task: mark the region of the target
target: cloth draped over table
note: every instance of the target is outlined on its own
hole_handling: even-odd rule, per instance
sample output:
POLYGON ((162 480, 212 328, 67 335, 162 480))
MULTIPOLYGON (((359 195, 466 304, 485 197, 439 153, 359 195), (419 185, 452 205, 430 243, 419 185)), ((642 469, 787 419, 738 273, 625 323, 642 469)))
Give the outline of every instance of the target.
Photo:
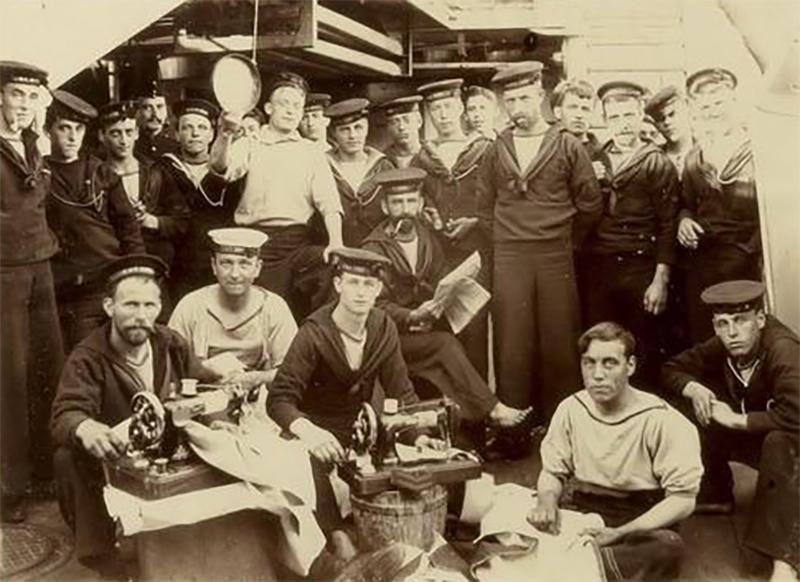
POLYGON ((304 576, 308 574, 311 564, 325 546, 325 537, 315 518, 316 497, 307 449, 301 443, 280 438, 278 427, 262 418, 246 415, 240 425, 226 425, 227 429, 213 429, 192 420, 184 427, 194 452, 207 463, 238 478, 240 482, 156 500, 145 500, 107 485, 104 494, 109 514, 120 521, 124 534, 128 535, 198 522, 246 509, 262 509, 279 517, 281 533, 277 555, 288 568, 304 576))

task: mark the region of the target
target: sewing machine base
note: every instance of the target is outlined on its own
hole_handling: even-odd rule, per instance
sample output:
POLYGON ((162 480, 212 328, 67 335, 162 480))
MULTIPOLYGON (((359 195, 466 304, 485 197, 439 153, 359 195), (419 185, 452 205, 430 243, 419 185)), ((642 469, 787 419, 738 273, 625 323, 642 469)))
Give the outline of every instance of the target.
POLYGON ((408 466, 401 465, 394 467, 386 468, 371 475, 362 475, 356 472, 352 465, 344 465, 339 468, 339 473, 342 478, 351 487, 351 493, 358 495, 371 495, 397 488, 392 482, 392 472, 396 470, 413 471, 423 471, 429 473, 432 484, 444 484, 469 480, 479 478, 482 472, 482 464, 471 460, 455 460, 445 462, 423 463, 418 465, 408 466))
POLYGON ((156 473, 149 469, 139 469, 133 466, 134 460, 126 456, 114 462, 104 464, 108 482, 112 486, 143 499, 151 500, 159 499, 193 491, 215 487, 235 482, 235 478, 215 468, 196 458, 191 458, 185 461, 172 461, 168 464, 166 473, 156 473))

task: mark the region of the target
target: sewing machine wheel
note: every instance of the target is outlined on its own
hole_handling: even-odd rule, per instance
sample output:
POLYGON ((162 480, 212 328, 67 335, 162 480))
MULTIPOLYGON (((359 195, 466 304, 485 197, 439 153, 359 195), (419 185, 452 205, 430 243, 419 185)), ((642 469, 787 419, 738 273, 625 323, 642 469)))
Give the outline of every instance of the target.
POLYGON ((136 450, 144 450, 159 443, 164 434, 166 424, 165 419, 165 409, 156 395, 150 392, 137 392, 130 401, 133 413, 129 429, 129 436, 132 447, 136 450))
POLYGON ((359 412, 353 425, 352 448, 361 454, 365 453, 376 445, 378 434, 378 423, 377 416, 372 406, 368 403, 363 403, 359 412))

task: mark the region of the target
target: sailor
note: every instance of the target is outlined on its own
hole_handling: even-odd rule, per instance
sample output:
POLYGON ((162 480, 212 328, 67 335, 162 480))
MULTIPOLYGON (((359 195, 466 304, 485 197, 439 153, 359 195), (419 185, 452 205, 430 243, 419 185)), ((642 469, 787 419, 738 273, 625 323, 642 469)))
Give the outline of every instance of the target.
POLYGON ((45 159, 52 174, 50 193, 47 202, 47 220, 59 241, 60 250, 53 260, 53 271, 66 353, 95 328, 105 322, 106 316, 102 308, 104 282, 103 271, 109 262, 124 255, 143 253, 145 249, 135 211, 126 194, 119 177, 97 158, 80 154, 87 128, 96 120, 97 110, 81 98, 62 90, 54 90, 52 104, 47 113, 46 124, 51 139, 52 153, 45 159))
POLYGON ((378 178, 382 193, 382 207, 387 218, 365 239, 364 248, 387 258, 391 264, 384 272, 383 290, 378 304, 390 315, 399 329, 402 352, 413 381, 435 389, 458 404, 464 418, 474 424, 489 423, 506 429, 521 424, 527 412, 504 405, 490 390, 485 380, 477 371, 452 332, 439 319, 433 298, 438 281, 447 273, 447 263, 432 230, 420 217, 422 203, 421 188, 426 173, 418 168, 410 167, 383 172, 378 178))
POLYGON ((594 163, 602 146, 596 135, 590 131, 596 96, 594 88, 587 81, 580 79, 567 79, 559 83, 550 94, 550 105, 556 119, 562 123, 568 131, 580 139, 587 149, 590 158, 594 163))
POLYGON ((407 167, 412 159, 420 150, 420 133, 423 121, 419 106, 423 96, 417 95, 411 95, 394 99, 384 103, 380 107, 384 113, 388 132, 392 141, 384 151, 385 155, 399 168, 407 167))
POLYGON ((174 239, 175 256, 170 266, 170 293, 173 304, 189 292, 214 282, 215 278, 211 268, 211 254, 206 234, 211 230, 233 225, 233 214, 239 201, 240 189, 228 184, 221 176, 209 171, 209 151, 219 110, 215 105, 203 99, 189 98, 175 104, 174 115, 177 121, 177 134, 180 146, 179 152, 163 154, 153 166, 151 183, 153 190, 158 185, 158 191, 152 193, 155 199, 181 197, 189 209, 189 217, 184 231, 177 233, 174 239))
MULTIPOLYGON (((602 215, 601 192, 588 155, 580 140, 559 124, 549 126, 539 113, 543 92, 541 85, 542 63, 530 62, 512 66, 497 73, 492 81, 502 91, 502 100, 514 125, 499 134, 481 166, 478 182, 481 226, 493 242, 493 317, 498 396, 510 406, 521 408, 532 406, 536 423, 546 423, 559 402, 578 386, 578 356, 574 346, 580 331, 579 303, 573 263, 573 248, 580 245, 602 215)), ((528 439, 522 439, 514 449, 522 456, 528 453, 528 439)))
POLYGON ((664 383, 674 394, 683 396, 690 405, 700 433, 705 473, 698 498, 698 511, 730 513, 733 509, 733 476, 728 461, 733 460, 745 463, 758 470, 758 479, 744 534, 745 546, 771 561, 773 568, 772 580, 796 580, 800 563, 800 539, 797 534, 800 523, 800 461, 798 444, 800 435, 800 343, 798 336, 776 318, 764 312, 765 285, 759 281, 733 280, 714 285, 703 291, 702 299, 711 311, 715 336, 698 344, 675 357, 664 366, 663 375, 664 383))
POLYGON ((643 389, 655 390, 659 382, 659 373, 666 347, 663 338, 667 322, 664 316, 668 302, 670 277, 676 250, 675 236, 680 186, 676 170, 665 154, 655 145, 641 140, 640 133, 643 116, 643 88, 634 82, 612 81, 601 86, 598 91, 606 126, 611 138, 597 154, 605 168, 604 205, 602 218, 584 246, 585 257, 581 291, 584 307, 585 325, 592 325, 604 321, 615 321, 630 330, 638 340, 637 371, 634 378, 643 389))
POLYGON ((266 124, 266 118, 263 112, 259 108, 254 108, 243 116, 243 128, 246 136, 253 138, 258 138, 260 135, 262 127, 266 124))
POLYGON ((634 387, 629 380, 636 366, 635 340, 632 334, 615 323, 602 322, 587 330, 578 341, 584 387, 562 401, 553 416, 541 446, 542 470, 538 478, 537 503, 528 518, 537 529, 559 534, 559 508, 599 514, 605 526, 582 532, 597 544, 606 580, 670 580, 679 578, 685 545, 675 529, 677 524, 693 512, 703 470, 697 431, 685 417, 659 397, 634 387))
POLYGON ((676 167, 680 177, 682 173, 686 156, 694 144, 692 133, 688 103, 684 94, 674 85, 670 85, 663 88, 650 98, 645 105, 645 111, 653 120, 666 141, 662 148, 676 167))
MULTIPOLYGON (((436 136, 424 143, 421 150, 411 161, 411 166, 421 168, 427 173, 421 189, 426 205, 434 211, 434 227, 441 225, 439 230, 448 269, 453 269, 475 252, 479 253, 483 265, 478 281, 489 288, 490 272, 490 255, 489 240, 479 227, 477 187, 478 170, 493 141, 485 132, 474 132, 467 137, 460 122, 465 109, 461 99, 463 79, 453 79, 423 85, 417 89, 423 97, 436 136)), ((459 335, 470 359, 482 377, 488 378, 488 307, 481 311, 459 335)))
POLYGON ((212 381, 217 377, 201 368, 185 339, 176 332, 155 322, 161 308, 160 291, 157 279, 166 275, 166 266, 160 258, 150 255, 128 255, 108 265, 106 293, 102 305, 110 320, 86 337, 69 356, 63 370, 52 408, 51 429, 57 448, 54 459, 59 505, 64 519, 74 532, 76 557, 86 566, 100 570, 108 569, 115 560, 115 526, 108 514, 103 499, 104 475, 101 461, 113 461, 125 452, 125 443, 111 428, 131 416, 130 398, 139 391, 150 391, 163 400, 184 377, 212 381))
POLYGON ((247 390, 270 385, 295 336, 297 327, 286 302, 278 295, 254 284, 262 267, 261 250, 267 239, 266 235, 254 229, 234 227, 211 230, 207 233, 212 251, 210 262, 217 283, 197 289, 182 298, 171 315, 168 325, 188 341, 195 355, 209 368, 217 372, 225 382, 237 383, 247 390))
POLYGON ((700 299, 701 291, 714 284, 733 279, 761 280, 761 240, 752 146, 748 133, 737 112, 736 93, 737 80, 734 74, 724 69, 714 68, 697 71, 687 79, 687 91, 698 113, 698 143, 686 156, 677 240, 688 252, 686 291, 688 326, 692 342, 696 343, 713 336, 709 309, 700 299))
POLYGON ((2 521, 19 522, 25 519, 24 496, 33 476, 46 481, 50 476, 49 449, 46 426, 46 416, 63 359, 61 337, 50 260, 58 252, 58 243, 46 220, 45 201, 50 185, 49 173, 38 148, 34 119, 46 105, 47 72, 33 65, 11 61, 0 61, 0 202, 3 210, 0 214, 0 298, 0 318, 4 329, 0 349, 0 478, 2 485, 2 521))
POLYGON ((322 151, 327 151, 330 147, 327 130, 331 120, 325 114, 325 110, 331 105, 331 95, 324 93, 308 93, 306 99, 302 118, 299 125, 299 131, 302 136, 318 145, 322 151))
POLYGON ((136 100, 136 116, 138 131, 138 137, 135 144, 134 153, 139 160, 148 163, 155 161, 165 153, 177 153, 179 146, 178 142, 168 134, 168 107, 165 96, 161 91, 156 82, 152 81, 136 100))
POLYGON ((345 245, 356 247, 360 245, 363 240, 383 219, 378 188, 374 178, 379 174, 395 165, 380 151, 366 144, 369 127, 369 100, 361 98, 352 98, 332 104, 325 111, 325 115, 330 121, 330 133, 334 147, 325 153, 334 177, 343 209, 342 234, 345 245))
POLYGON ((265 251, 265 265, 258 283, 286 299, 298 321, 326 301, 330 292, 329 284, 330 278, 325 263, 330 249, 342 247, 342 206, 332 173, 322 151, 300 135, 297 130, 302 117, 308 86, 304 78, 292 73, 281 73, 275 77, 267 88, 268 100, 264 107, 270 122, 263 128, 260 140, 234 139, 241 122, 231 113, 223 113, 222 128, 212 148, 211 168, 230 182, 243 179, 241 199, 234 214, 235 224, 262 230, 271 240, 265 251), (309 222, 316 211, 322 218, 327 236, 327 246, 313 244, 309 222))
POLYGON ((478 134, 493 140, 496 135, 495 122, 495 118, 497 114, 497 99, 494 93, 490 89, 476 85, 470 85, 464 91, 464 116, 466 123, 468 134, 478 134))

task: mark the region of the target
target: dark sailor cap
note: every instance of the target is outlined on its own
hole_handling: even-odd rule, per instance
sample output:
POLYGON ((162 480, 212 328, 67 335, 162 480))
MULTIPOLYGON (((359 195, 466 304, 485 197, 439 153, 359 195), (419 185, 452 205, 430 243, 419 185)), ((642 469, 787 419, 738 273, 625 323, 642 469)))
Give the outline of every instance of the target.
POLYGON ((46 86, 48 79, 48 73, 37 66, 16 61, 2 60, 0 63, 0 86, 10 83, 15 83, 42 86, 46 86))
POLYGON ((106 276, 108 285, 113 285, 126 278, 133 276, 147 277, 156 280, 166 276, 168 272, 168 268, 165 262, 157 256, 146 254, 131 254, 117 259, 110 263, 106 270, 106 276))
POLYGON ((137 96, 137 100, 150 99, 160 97, 165 97, 164 92, 160 88, 158 82, 155 80, 151 80, 145 83, 141 90, 139 91, 137 96))
POLYGON ((331 103, 331 95, 324 93, 307 93, 304 110, 307 112, 314 110, 325 110, 331 103))
POLYGON ((86 125, 99 116, 97 109, 82 99, 66 91, 59 89, 52 91, 53 101, 47 113, 47 117, 52 120, 61 119, 73 121, 86 125))
POLYGON ((133 103, 129 101, 116 101, 100 107, 98 116, 101 126, 106 127, 119 121, 126 119, 135 119, 136 113, 135 108, 133 103))
POLYGON ((249 228, 237 227, 210 230, 208 234, 213 252, 218 253, 242 255, 250 257, 256 257, 260 255, 261 248, 268 241, 268 236, 261 231, 249 228))
POLYGON ((404 114, 419 110, 419 104, 423 98, 420 94, 415 94, 394 99, 384 103, 380 107, 384 112, 387 118, 395 115, 404 114))
POLYGON ((417 90, 423 97, 426 102, 430 102, 445 98, 455 97, 460 99, 461 95, 461 88, 463 84, 463 79, 458 78, 456 79, 450 79, 429 83, 419 86, 417 90))
POLYGON ((698 92, 705 86, 711 84, 715 85, 720 84, 725 85, 732 89, 736 88, 738 81, 737 77, 730 71, 723 68, 718 67, 699 70, 688 77, 686 82, 687 94, 694 95, 698 92))
POLYGON ((391 265, 391 261, 385 257, 373 252, 363 249, 344 247, 333 249, 330 254, 331 263, 337 273, 347 272, 360 275, 379 277, 384 269, 391 265))
POLYGON ((330 105, 325 111, 324 115, 329 118, 333 127, 349 124, 368 116, 370 103, 369 100, 362 98, 351 98, 330 105))
POLYGON ((646 102, 645 109, 645 113, 649 114, 655 119, 660 119, 662 109, 669 104, 681 98, 681 94, 678 88, 672 84, 661 89, 646 102))
POLYGON ((503 90, 513 89, 529 85, 539 84, 541 81, 542 71, 544 67, 542 63, 537 61, 528 61, 513 65, 497 72, 491 79, 491 83, 503 90))
POLYGON ((647 91, 642 86, 634 82, 618 80, 605 83, 599 87, 597 92, 598 98, 601 102, 611 99, 615 100, 631 98, 641 99, 647 91))
POLYGON ((765 291, 765 285, 761 282, 749 280, 732 280, 713 285, 705 289, 701 295, 701 299, 715 313, 739 313, 763 307, 763 298, 765 291))
POLYGON ((380 189, 383 196, 395 194, 403 194, 420 190, 423 181, 427 176, 427 172, 421 168, 411 167, 387 170, 376 175, 375 182, 380 189))
POLYGON ((201 115, 209 120, 213 125, 219 113, 219 109, 212 103, 206 100, 198 98, 187 98, 176 103, 173 108, 175 116, 179 118, 184 115, 191 114, 201 115))
POLYGON ((274 91, 282 87, 291 87, 301 90, 304 94, 308 94, 309 90, 308 82, 301 76, 292 72, 285 71, 277 74, 271 79, 269 85, 268 84, 267 96, 271 96, 274 91))

